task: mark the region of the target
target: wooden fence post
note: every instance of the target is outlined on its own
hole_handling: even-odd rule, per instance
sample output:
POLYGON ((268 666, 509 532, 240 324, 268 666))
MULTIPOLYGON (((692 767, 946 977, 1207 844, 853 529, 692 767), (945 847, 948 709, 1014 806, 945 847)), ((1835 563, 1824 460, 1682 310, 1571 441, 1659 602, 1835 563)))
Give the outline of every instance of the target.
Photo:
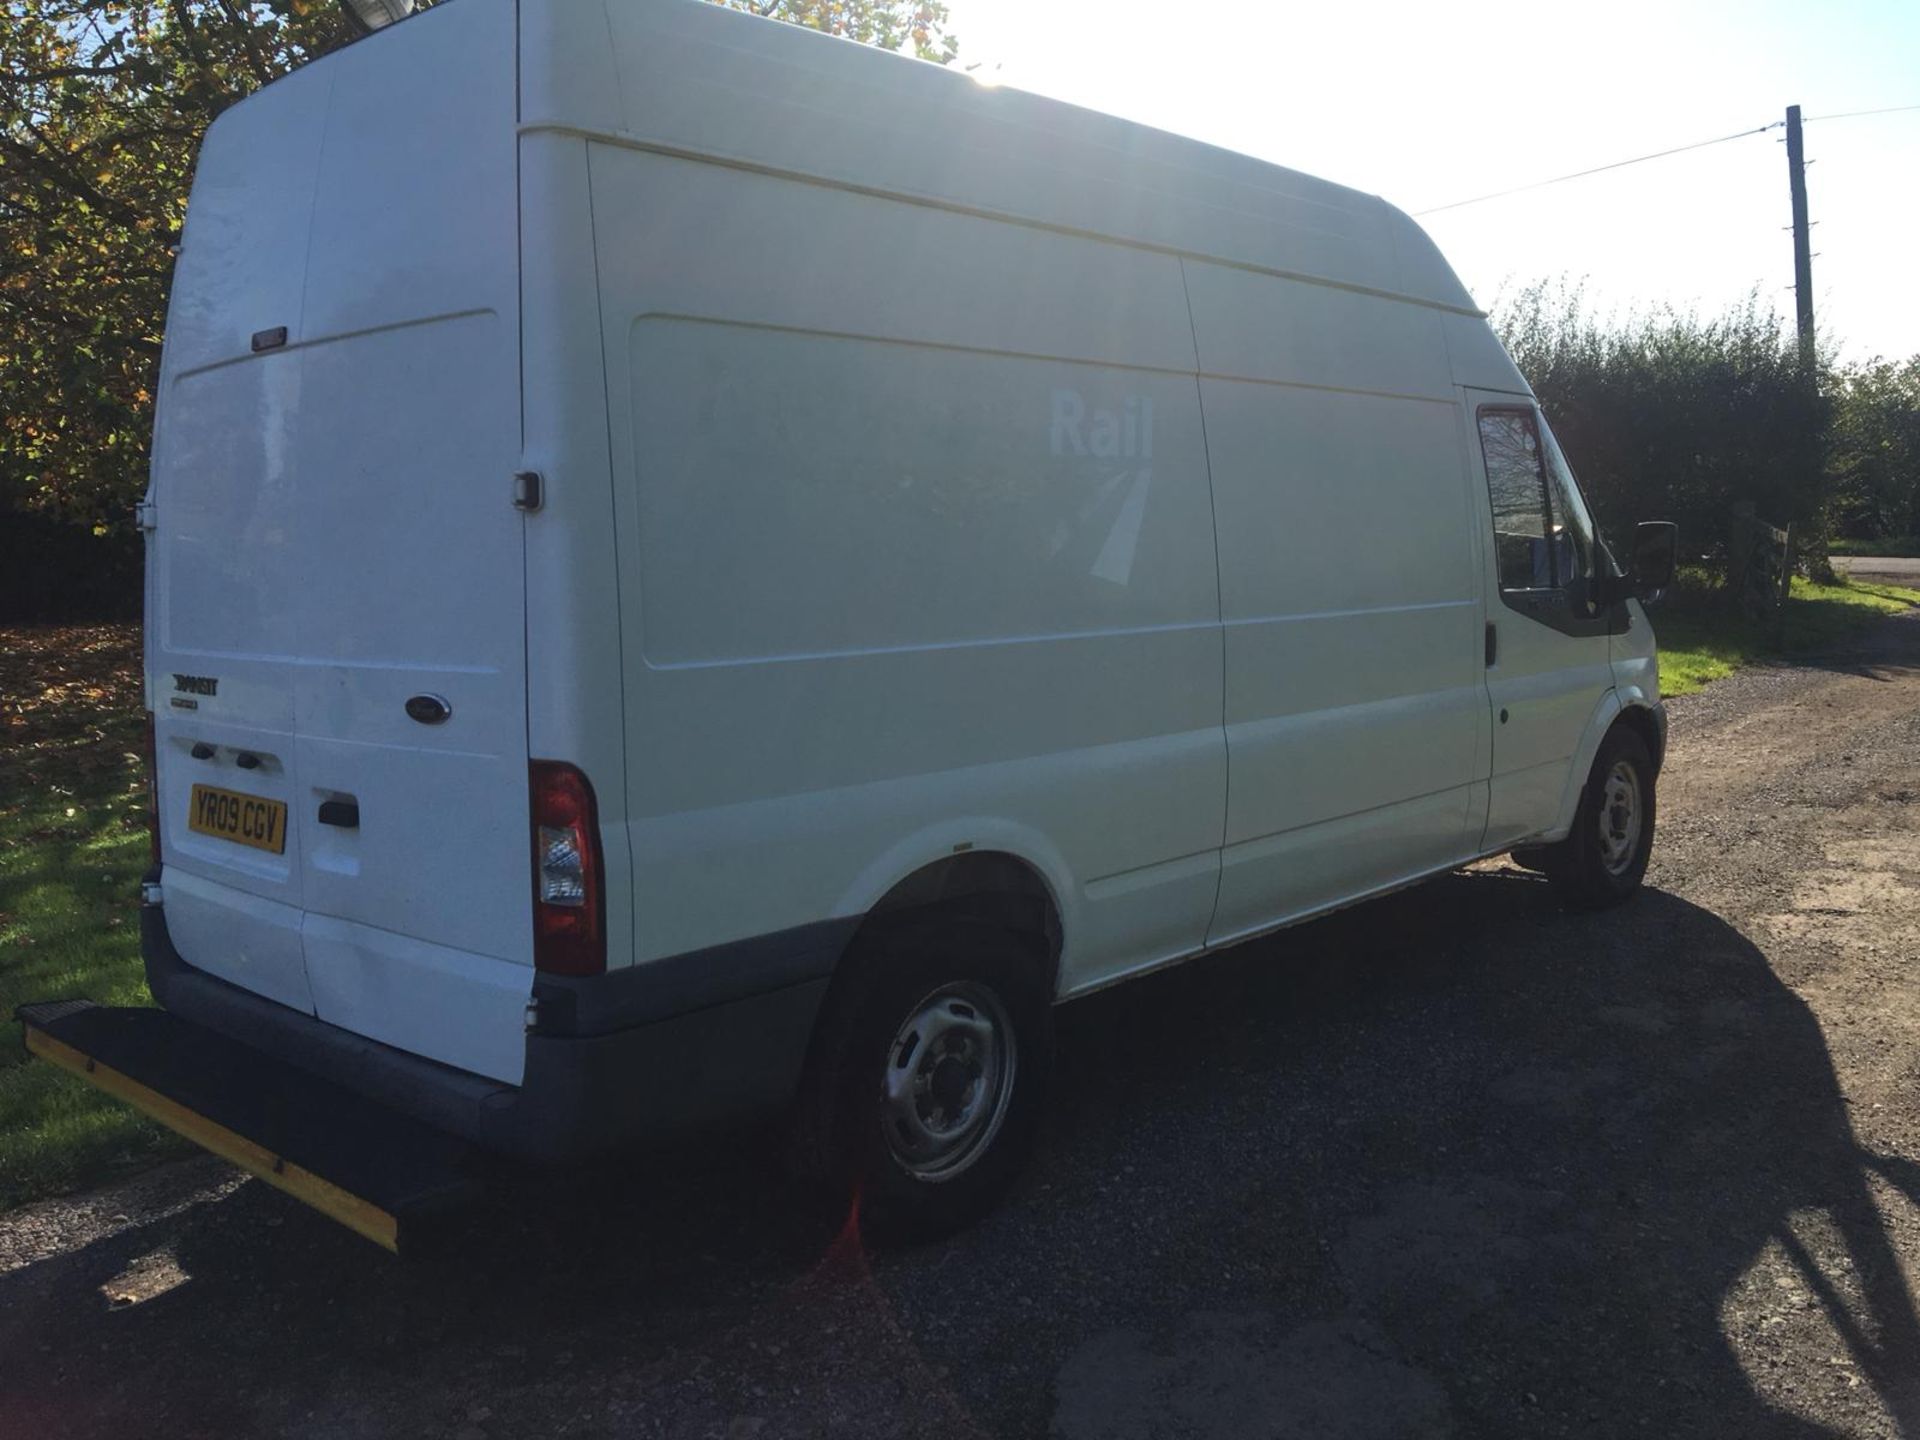
POLYGON ((1791 592, 1791 583, 1794 571, 1793 528, 1790 523, 1780 534, 1781 560, 1779 571, 1779 585, 1773 608, 1773 640, 1776 647, 1785 648, 1787 606, 1791 592))
POLYGON ((1741 501, 1733 506, 1729 533, 1727 589, 1739 614, 1753 622, 1765 625, 1768 638, 1776 645, 1784 643, 1786 606, 1790 593, 1793 564, 1791 527, 1783 530, 1755 517, 1751 502, 1741 501))

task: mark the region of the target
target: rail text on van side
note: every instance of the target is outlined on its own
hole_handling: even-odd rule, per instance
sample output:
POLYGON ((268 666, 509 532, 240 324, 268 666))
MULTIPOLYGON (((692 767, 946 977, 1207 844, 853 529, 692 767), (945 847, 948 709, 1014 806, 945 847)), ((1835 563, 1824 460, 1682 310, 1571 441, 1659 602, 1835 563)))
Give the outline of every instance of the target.
POLYGON ((1128 396, 1118 409, 1094 408, 1090 416, 1085 398, 1077 390, 1058 388, 1052 391, 1050 438, 1050 450, 1053 455, 1090 456, 1103 459, 1120 458, 1153 459, 1153 401, 1150 397, 1128 396))

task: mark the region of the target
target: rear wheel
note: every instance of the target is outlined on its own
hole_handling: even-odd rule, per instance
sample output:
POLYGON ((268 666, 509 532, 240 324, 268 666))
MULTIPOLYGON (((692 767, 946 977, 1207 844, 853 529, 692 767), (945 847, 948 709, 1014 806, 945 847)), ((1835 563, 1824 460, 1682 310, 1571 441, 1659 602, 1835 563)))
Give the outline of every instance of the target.
POLYGON ((864 1225, 883 1238, 931 1238, 968 1224, 998 1201, 1026 1156, 1039 1115, 1051 1058, 1051 998, 1044 947, 1032 937, 968 918, 889 927, 858 946, 846 963, 853 967, 824 1019, 800 1119, 801 1164, 841 1195, 857 1199, 864 1225))
POLYGON ((1655 825, 1655 771, 1650 753, 1641 737, 1626 727, 1616 727, 1604 738, 1582 794, 1572 829, 1566 840, 1545 851, 1543 869, 1569 904, 1582 908, 1601 908, 1626 900, 1640 886, 1651 854, 1655 825))

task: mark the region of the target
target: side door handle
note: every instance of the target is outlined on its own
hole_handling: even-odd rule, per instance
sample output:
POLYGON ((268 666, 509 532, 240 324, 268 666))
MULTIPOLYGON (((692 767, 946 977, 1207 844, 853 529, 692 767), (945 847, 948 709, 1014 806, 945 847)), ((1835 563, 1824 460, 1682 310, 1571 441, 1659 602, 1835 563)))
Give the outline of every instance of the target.
POLYGON ((1491 668, 1496 664, 1498 653, 1498 641, 1497 626, 1492 622, 1487 622, 1484 628, 1484 654, 1486 667, 1491 668))

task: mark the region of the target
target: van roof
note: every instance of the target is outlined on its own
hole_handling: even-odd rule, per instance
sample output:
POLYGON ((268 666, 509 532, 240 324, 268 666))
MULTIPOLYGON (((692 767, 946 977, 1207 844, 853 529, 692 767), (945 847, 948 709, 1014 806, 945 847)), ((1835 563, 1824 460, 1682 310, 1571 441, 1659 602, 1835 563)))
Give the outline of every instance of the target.
POLYGON ((959 72, 697 0, 522 0, 521 128, 552 129, 1163 250, 1479 315, 1471 297, 1425 233, 1403 212, 1373 196, 1193 140, 1018 90, 984 86, 959 72))

